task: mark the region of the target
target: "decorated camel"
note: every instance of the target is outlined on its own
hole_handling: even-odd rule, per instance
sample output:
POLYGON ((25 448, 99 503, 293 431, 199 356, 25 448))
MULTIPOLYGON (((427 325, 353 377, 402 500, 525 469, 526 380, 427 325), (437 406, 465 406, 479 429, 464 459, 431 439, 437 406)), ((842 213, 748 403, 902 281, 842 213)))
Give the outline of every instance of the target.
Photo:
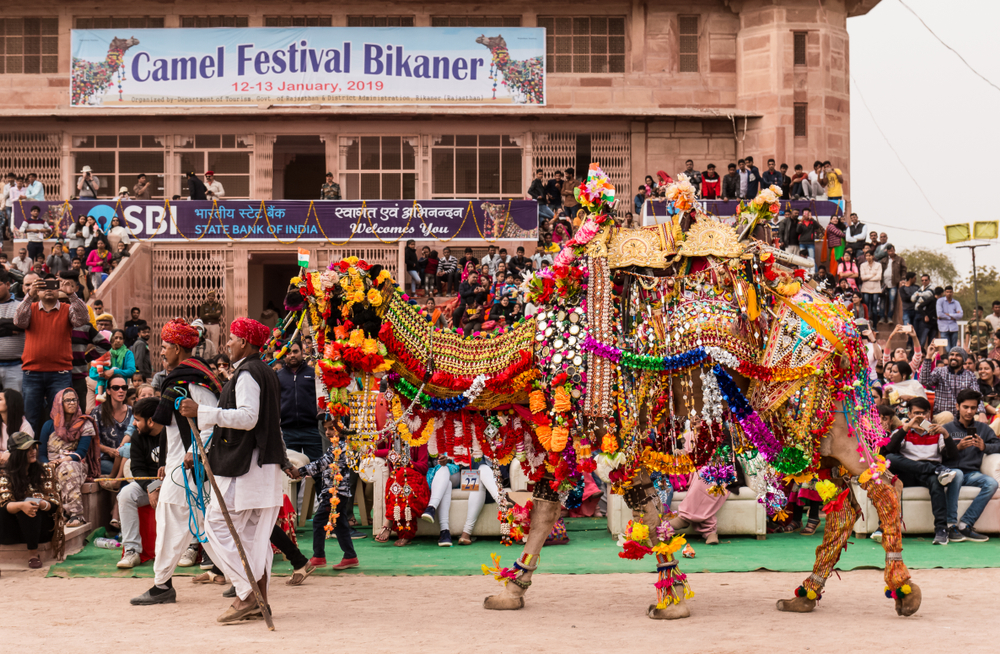
POLYGON ((124 75, 124 57, 127 50, 139 44, 139 40, 133 37, 125 39, 115 37, 111 42, 106 56, 103 61, 90 61, 74 57, 72 63, 72 104, 76 106, 90 103, 98 96, 114 84, 114 78, 117 73, 119 80, 119 88, 124 75))
POLYGON ((505 496, 497 498, 505 541, 525 543, 523 551, 512 567, 482 566, 504 586, 483 605, 493 610, 520 609, 540 560, 541 549, 563 506, 579 502, 584 474, 597 470, 632 509, 633 519, 620 539, 621 558, 655 557, 658 577, 648 615, 656 620, 688 617, 691 591, 674 555, 686 542, 671 526, 657 492, 666 475, 696 472, 714 490, 734 482, 738 464, 770 515, 781 517, 786 482, 816 479, 828 519, 812 572, 778 610, 812 612, 860 513, 848 481, 855 476, 877 509, 884 535, 886 593, 901 616, 919 609, 921 595, 902 560, 899 504, 877 450, 885 441, 871 396, 864 347, 847 308, 816 292, 804 272, 784 263, 788 257, 757 239, 777 207, 778 189, 764 189, 730 224, 701 212, 690 183, 683 179, 667 191, 674 211, 668 223, 640 229, 622 229, 608 213, 615 191, 596 164, 575 195, 590 214, 549 267, 525 283, 536 314, 511 326, 485 324, 490 331, 464 336, 451 329, 437 328, 394 283, 389 272, 353 257, 293 280, 291 304, 301 306, 276 333, 273 349, 280 358, 283 333, 310 324, 317 347, 317 373, 327 391, 320 408, 351 419, 345 434, 349 460, 357 468, 381 440, 390 442, 389 516, 400 530, 413 529, 426 501, 422 478, 409 467, 408 446, 425 446, 462 464, 485 456, 499 478, 500 466, 520 464, 534 484, 530 505, 516 508, 505 496), (381 429, 374 407, 388 399, 391 417, 381 429))
POLYGON ((475 42, 490 49, 492 55, 490 77, 493 82, 493 99, 496 99, 497 79, 501 77, 501 82, 513 96, 515 102, 522 103, 544 104, 544 87, 543 57, 535 57, 524 60, 512 59, 506 43, 502 36, 488 37, 481 35, 475 42))

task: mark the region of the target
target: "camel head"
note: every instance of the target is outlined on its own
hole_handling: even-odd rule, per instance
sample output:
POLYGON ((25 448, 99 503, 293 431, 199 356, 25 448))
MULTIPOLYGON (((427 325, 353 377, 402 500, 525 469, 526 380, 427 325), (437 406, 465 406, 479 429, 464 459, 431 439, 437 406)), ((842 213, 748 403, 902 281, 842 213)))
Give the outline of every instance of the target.
POLYGON ((476 39, 476 43, 482 44, 491 50, 498 48, 506 48, 507 44, 501 35, 497 35, 496 37, 487 37, 482 35, 476 39))
POLYGON ((139 40, 133 37, 126 39, 121 39, 116 37, 112 41, 109 47, 109 51, 117 50, 123 52, 130 48, 139 44, 139 40))

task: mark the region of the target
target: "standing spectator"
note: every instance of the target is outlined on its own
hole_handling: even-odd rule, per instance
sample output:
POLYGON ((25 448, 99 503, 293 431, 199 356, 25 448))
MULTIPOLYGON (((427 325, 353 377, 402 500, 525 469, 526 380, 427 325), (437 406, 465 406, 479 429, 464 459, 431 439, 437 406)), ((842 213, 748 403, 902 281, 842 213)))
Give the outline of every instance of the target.
MULTIPOLYGON (((218 346, 211 338, 207 336, 207 328, 201 319, 192 320, 191 326, 195 328, 198 333, 199 338, 199 342, 192 351, 192 356, 202 359, 205 362, 210 362, 215 360, 218 354, 218 346)), ((145 340, 148 342, 149 338, 148 335, 145 340)))
POLYGON ((98 241, 97 248, 88 255, 87 263, 91 276, 91 284, 95 290, 99 288, 103 281, 106 266, 110 265, 111 255, 106 248, 104 241, 98 241))
POLYGON ((72 268, 72 259, 69 254, 64 252, 63 248, 58 244, 52 245, 51 253, 47 259, 46 264, 50 272, 57 275, 72 268))
POLYGON ((813 218, 810 209, 804 209, 802 213, 802 217, 796 229, 800 255, 811 257, 814 261, 814 266, 819 264, 819 260, 816 250, 815 241, 823 238, 823 229, 813 218))
POLYGON ((858 266, 853 260, 853 256, 851 250, 846 250, 837 268, 837 276, 839 280, 846 281, 850 289, 854 291, 858 291, 858 281, 860 278, 860 271, 858 266))
POLYGON ((930 276, 924 273, 921 277, 921 284, 917 292, 913 294, 914 310, 914 322, 918 340, 926 348, 929 343, 929 338, 937 323, 931 321, 936 319, 936 303, 934 290, 931 286, 930 276))
POLYGON ((844 238, 846 227, 841 216, 832 216, 827 226, 826 231, 826 237, 828 249, 828 263, 832 271, 835 270, 838 263, 846 249, 844 238))
POLYGON ((787 163, 782 163, 779 167, 782 179, 780 186, 782 190, 782 195, 781 197, 787 200, 791 198, 791 178, 787 175, 788 167, 787 163))
POLYGON ((25 337, 24 332, 14 325, 14 318, 19 304, 10 292, 11 280, 9 273, 5 270, 0 270, 0 381, 3 389, 11 389, 20 392, 22 388, 22 380, 21 357, 24 349, 25 337))
POLYGON ((636 214, 641 214, 644 205, 646 200, 646 185, 639 185, 637 192, 633 199, 633 208, 636 214))
POLYGON ((986 316, 985 320, 990 324, 993 331, 1000 331, 1000 300, 995 300, 992 304, 992 313, 986 316))
MULTIPOLYGON (((404 254, 404 261, 407 274, 410 279, 411 293, 413 297, 417 297, 417 288, 421 285, 422 281, 419 270, 418 256, 417 255, 415 240, 408 240, 405 247, 404 254)), ((402 286, 405 288, 405 281, 402 286)))
POLYGON ((223 199, 225 196, 225 190, 221 182, 215 179, 214 171, 208 170, 205 175, 206 199, 223 199))
POLYGON ((697 196, 701 197, 702 175, 695 169, 693 160, 689 159, 685 161, 685 169, 680 174, 686 175, 689 181, 694 188, 697 196))
POLYGON ((135 328, 137 336, 130 348, 134 358, 136 373, 139 374, 144 382, 152 378, 151 360, 148 341, 151 334, 151 329, 145 320, 139 320, 135 328))
POLYGON ((808 199, 821 199, 825 192, 823 185, 823 181, 820 177, 822 173, 823 164, 818 160, 814 162, 813 169, 802 183, 803 196, 808 199))
POLYGON ((843 184, 845 178, 841 170, 833 167, 830 161, 825 161, 823 165, 826 181, 827 199, 837 204, 841 212, 846 210, 845 203, 843 197, 843 184))
POLYGON ((767 159, 767 169, 762 176, 763 186, 768 187, 772 185, 782 187, 784 182, 785 176, 783 173, 775 169, 775 159, 767 159))
POLYGON ((973 527, 997 490, 998 482, 992 477, 981 472, 983 456, 1000 452, 1000 441, 986 423, 976 420, 982 406, 980 393, 976 390, 965 389, 956 394, 954 406, 957 412, 955 420, 944 426, 956 445, 957 455, 945 459, 945 465, 957 472, 954 489, 948 488, 948 521, 950 528, 947 540, 984 542, 989 538, 974 531, 973 527), (961 486, 979 487, 979 493, 959 521, 957 512, 961 486))
POLYGON ((452 255, 450 247, 443 248, 443 255, 438 264, 438 280, 443 282, 442 289, 445 295, 450 295, 457 293, 457 289, 459 280, 458 262, 457 258, 452 255))
POLYGON ((544 188, 543 175, 543 169, 539 168, 535 170, 535 175, 526 194, 531 198, 539 202, 543 201, 544 188))
POLYGON ((898 324, 902 322, 902 311, 897 312, 897 300, 899 288, 903 285, 906 273, 906 264, 903 257, 896 255, 894 246, 890 244, 887 248, 888 257, 881 262, 883 268, 884 306, 885 317, 888 321, 898 324))
POLYGON ((51 274, 33 284, 28 294, 18 307, 14 319, 15 326, 25 331, 25 347, 22 355, 23 387, 27 417, 35 433, 40 433, 44 418, 57 393, 71 386, 72 351, 71 336, 72 328, 86 324, 88 320, 87 308, 75 293, 77 284, 71 280, 59 280, 51 274))
POLYGON ((738 189, 737 198, 746 200, 755 197, 751 194, 753 174, 751 170, 747 168, 746 159, 739 159, 737 163, 738 167, 737 173, 738 179, 738 189))
POLYGON ((784 249, 791 254, 798 255, 799 253, 798 237, 797 232, 799 221, 799 212, 795 209, 791 209, 779 223, 778 234, 781 243, 784 249))
POLYGON ((431 250, 426 260, 424 279, 425 289, 428 296, 434 296, 437 286, 437 279, 439 264, 438 254, 436 250, 431 250))
POLYGON ((12 206, 7 203, 6 196, 8 191, 11 186, 15 186, 16 179, 13 172, 9 172, 5 178, 6 181, 0 187, 0 240, 2 240, 3 233, 7 230, 8 226, 12 225, 12 206))
POLYGON ((801 164, 796 164, 791 179, 791 184, 790 191, 792 200, 797 200, 801 199, 805 196, 803 188, 803 184, 808 180, 808 175, 804 172, 801 164))
POLYGON ((125 340, 126 347, 131 347, 137 338, 140 324, 145 324, 146 321, 140 318, 141 312, 140 307, 132 307, 130 310, 130 319, 124 322, 125 340))
POLYGON ((947 338, 949 348, 955 347, 958 343, 958 326, 957 321, 963 318, 964 312, 959 302, 953 298, 953 287, 949 285, 944 288, 944 297, 938 299, 936 303, 937 326, 941 338, 947 338))
POLYGON ((575 197, 575 190, 580 184, 580 180, 575 177, 575 171, 573 167, 565 169, 566 177, 563 183, 561 191, 562 199, 562 206, 567 216, 571 219, 575 217, 577 212, 580 208, 575 197))
POLYGON ((545 201, 549 211, 549 218, 562 206, 563 171, 556 170, 552 178, 547 182, 545 188, 545 201))
POLYGON ((865 252, 865 262, 860 265, 861 290, 864 300, 869 312, 869 319, 876 329, 881 316, 879 302, 882 291, 882 285, 883 271, 881 265, 875 262, 871 252, 865 252))
POLYGON ((101 187, 101 183, 100 179, 92 174, 92 168, 88 165, 84 165, 81 170, 81 175, 77 181, 77 194, 79 199, 97 199, 97 192, 101 187))
POLYGON ((853 250, 856 260, 860 252, 863 248, 868 237, 868 229, 866 225, 860 221, 856 213, 851 213, 848 219, 848 224, 845 233, 845 239, 848 249, 853 250))
POLYGON ((888 256, 888 248, 889 246, 887 234, 883 232, 879 234, 878 243, 873 253, 875 260, 880 262, 888 256))
POLYGON ((988 353, 990 342, 990 337, 995 330, 992 330, 991 326, 983 317, 984 310, 982 306, 977 306, 975 312, 975 318, 967 322, 966 329, 967 341, 966 346, 970 353, 979 358, 985 358, 988 353))
POLYGON ((745 159, 747 168, 750 172, 750 176, 748 181, 747 194, 747 198, 751 199, 755 197, 761 188, 761 174, 758 168, 754 164, 753 156, 747 156, 745 159))
POLYGON ((25 234, 28 241, 27 246, 28 255, 34 260, 40 255, 44 256, 44 240, 51 231, 49 224, 40 216, 40 209, 37 205, 33 205, 30 210, 30 214, 22 223, 20 230, 25 234))
POLYGON ((341 200, 341 188, 339 184, 334 181, 334 176, 332 172, 328 172, 325 177, 325 182, 321 187, 321 200, 341 200))
POLYGON ((26 180, 26 186, 25 190, 26 198, 31 201, 45 201, 44 192, 44 188, 41 182, 39 181, 36 173, 28 173, 26 180))
POLYGON ((190 171, 187 175, 187 179, 189 191, 189 200, 207 200, 207 188, 200 178, 199 179, 194 171, 190 171))
MULTIPOLYGON (((112 218, 107 235, 107 240, 108 250, 113 253, 117 252, 120 244, 129 245, 131 240, 129 230, 124 224, 124 220, 117 215, 112 218)), ((123 257, 117 257, 120 259, 123 257)))
POLYGON ((70 252, 77 256, 77 249, 85 246, 85 236, 84 232, 87 224, 87 216, 81 214, 72 225, 71 224, 66 233, 67 242, 70 252))
POLYGON ((703 199, 717 199, 721 194, 721 179, 719 175, 716 171, 716 167, 714 163, 710 163, 707 168, 702 174, 701 190, 703 199))
POLYGON ((732 200, 740 197, 740 178, 736 164, 729 163, 728 166, 728 172, 722 181, 722 200, 732 200))
POLYGON ((25 185, 25 181, 23 176, 17 176, 14 181, 14 183, 5 187, 4 195, 5 194, 6 205, 12 207, 25 199, 27 195, 25 185))
POLYGON ((914 303, 916 294, 921 288, 916 284, 916 273, 908 271, 905 275, 905 280, 900 286, 899 291, 899 295, 901 299, 903 323, 905 325, 915 325, 915 307, 914 303))
POLYGON ((323 453, 323 443, 318 421, 315 382, 315 373, 308 365, 304 365, 303 354, 300 343, 296 340, 292 342, 284 359, 284 366, 277 374, 281 395, 280 409, 281 429, 285 445, 288 449, 302 453, 312 461, 319 459, 323 453))
POLYGON ((133 187, 132 194, 134 199, 139 200, 151 200, 151 184, 144 173, 137 176, 137 182, 133 187))

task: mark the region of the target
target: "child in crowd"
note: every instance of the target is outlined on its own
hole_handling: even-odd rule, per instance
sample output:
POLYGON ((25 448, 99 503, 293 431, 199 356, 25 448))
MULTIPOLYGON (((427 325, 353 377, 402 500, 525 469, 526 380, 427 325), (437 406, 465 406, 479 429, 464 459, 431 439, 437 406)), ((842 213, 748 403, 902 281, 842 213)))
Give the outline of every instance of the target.
MULTIPOLYGON (((346 443, 342 437, 337 448, 332 448, 320 458, 298 469, 300 476, 310 476, 317 480, 317 498, 319 504, 313 519, 313 555, 308 564, 318 567, 324 567, 326 563, 325 551, 326 527, 332 507, 331 499, 334 492, 340 500, 339 510, 333 531, 343 552, 343 560, 331 568, 335 570, 343 570, 360 566, 353 544, 349 522, 350 517, 349 512, 351 506, 350 471, 346 459, 346 443), (340 480, 335 479, 339 474, 340 480)), ((336 423, 328 414, 324 421, 324 429, 327 439, 338 435, 336 423)))
POLYGON ((435 250, 431 250, 426 258, 425 268, 424 283, 427 295, 431 297, 436 294, 437 278, 437 273, 439 262, 438 252, 435 250))
POLYGON ((467 307, 465 314, 461 319, 461 326, 466 337, 470 336, 476 332, 481 330, 482 325, 485 319, 485 310, 482 302, 477 299, 472 306, 467 307))

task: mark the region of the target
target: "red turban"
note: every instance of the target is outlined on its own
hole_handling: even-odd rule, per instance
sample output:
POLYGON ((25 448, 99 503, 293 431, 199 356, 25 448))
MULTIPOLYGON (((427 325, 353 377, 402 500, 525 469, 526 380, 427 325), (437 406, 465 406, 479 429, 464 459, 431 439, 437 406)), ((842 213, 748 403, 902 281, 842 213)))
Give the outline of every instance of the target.
POLYGON ((161 340, 167 343, 175 344, 185 349, 192 349, 198 345, 199 341, 199 332, 182 318, 175 318, 166 323, 161 331, 161 340))
POLYGON ((271 335, 271 330, 263 324, 255 320, 244 317, 238 317, 230 326, 230 332, 239 338, 245 339, 249 343, 261 349, 268 341, 271 335))

